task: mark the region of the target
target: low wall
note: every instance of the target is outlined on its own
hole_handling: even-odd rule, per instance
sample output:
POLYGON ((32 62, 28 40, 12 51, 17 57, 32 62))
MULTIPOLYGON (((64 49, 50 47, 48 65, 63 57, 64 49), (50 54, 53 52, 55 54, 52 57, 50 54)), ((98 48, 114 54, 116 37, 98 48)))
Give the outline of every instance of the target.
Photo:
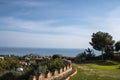
POLYGON ((70 78, 71 77, 77 74, 77 70, 74 66, 73 68, 74 69, 70 72, 68 78, 67 76, 65 80, 69 80, 70 78))
POLYGON ((60 70, 56 70, 52 72, 49 71, 45 73, 39 73, 38 75, 30 76, 29 80, 57 80, 61 78, 61 77, 65 77, 63 76, 72 71, 72 67, 71 64, 68 65, 63 68, 58 69, 60 70))

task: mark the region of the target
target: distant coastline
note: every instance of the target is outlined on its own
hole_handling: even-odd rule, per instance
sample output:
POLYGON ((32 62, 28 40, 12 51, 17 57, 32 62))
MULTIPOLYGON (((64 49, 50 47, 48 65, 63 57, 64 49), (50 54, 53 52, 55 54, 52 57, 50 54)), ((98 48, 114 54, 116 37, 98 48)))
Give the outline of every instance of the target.
MULTIPOLYGON (((71 49, 67 48, 69 49, 65 48, 25 48, 11 47, 0 47, 0 55, 2 55, 11 54, 9 55, 13 54, 11 55, 23 56, 27 54, 33 53, 34 54, 38 54, 42 56, 49 56, 55 54, 60 54, 64 56, 74 57, 78 54, 82 52, 84 52, 85 49, 71 49)), ((94 52, 99 54, 96 55, 98 55, 100 54, 96 51, 94 52)))
POLYGON ((60 48, 25 48, 11 47, 0 47, 0 55, 4 55, 8 54, 12 55, 10 54, 21 56, 32 53, 34 54, 38 54, 44 56, 49 56, 55 54, 60 54, 64 56, 68 56, 73 57, 77 55, 77 54, 82 52, 85 50, 83 49, 68 49, 62 48, 64 49, 60 48))

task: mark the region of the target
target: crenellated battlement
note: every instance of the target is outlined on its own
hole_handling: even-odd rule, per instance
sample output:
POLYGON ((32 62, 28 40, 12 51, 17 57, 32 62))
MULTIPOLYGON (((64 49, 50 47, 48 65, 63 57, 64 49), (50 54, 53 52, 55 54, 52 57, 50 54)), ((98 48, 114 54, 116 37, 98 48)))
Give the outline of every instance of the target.
POLYGON ((38 73, 40 74, 30 76, 29 80, 57 80, 57 79, 62 77, 71 71, 72 71, 72 66, 73 65, 69 64, 63 68, 61 68, 57 70, 57 69, 51 72, 52 71, 48 71, 45 73, 38 73))

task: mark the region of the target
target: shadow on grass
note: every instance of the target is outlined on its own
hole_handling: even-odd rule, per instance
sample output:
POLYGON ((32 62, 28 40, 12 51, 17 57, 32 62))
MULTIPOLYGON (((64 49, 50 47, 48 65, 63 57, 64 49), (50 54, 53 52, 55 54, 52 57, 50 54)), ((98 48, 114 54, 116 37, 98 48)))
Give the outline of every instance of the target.
POLYGON ((100 61, 96 62, 96 64, 106 66, 118 65, 119 63, 114 61, 108 60, 104 60, 106 61, 100 61))
POLYGON ((120 63, 115 61, 109 60, 97 60, 93 61, 87 61, 79 63, 76 64, 90 64, 88 63, 92 64, 96 64, 99 65, 106 66, 119 65, 120 63))

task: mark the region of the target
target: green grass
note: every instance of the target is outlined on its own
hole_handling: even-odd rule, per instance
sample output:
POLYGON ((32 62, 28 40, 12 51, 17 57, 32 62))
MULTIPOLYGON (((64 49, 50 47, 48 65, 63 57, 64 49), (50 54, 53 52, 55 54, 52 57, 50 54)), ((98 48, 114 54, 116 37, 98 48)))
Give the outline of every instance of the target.
POLYGON ((120 69, 118 69, 120 65, 119 63, 111 61, 107 61, 103 62, 92 63, 80 64, 75 64, 77 67, 77 74, 70 78, 70 80, 120 80, 120 69))
POLYGON ((116 69, 120 66, 117 65, 113 66, 105 66, 93 64, 88 64, 95 68, 96 68, 107 70, 111 70, 116 69))

